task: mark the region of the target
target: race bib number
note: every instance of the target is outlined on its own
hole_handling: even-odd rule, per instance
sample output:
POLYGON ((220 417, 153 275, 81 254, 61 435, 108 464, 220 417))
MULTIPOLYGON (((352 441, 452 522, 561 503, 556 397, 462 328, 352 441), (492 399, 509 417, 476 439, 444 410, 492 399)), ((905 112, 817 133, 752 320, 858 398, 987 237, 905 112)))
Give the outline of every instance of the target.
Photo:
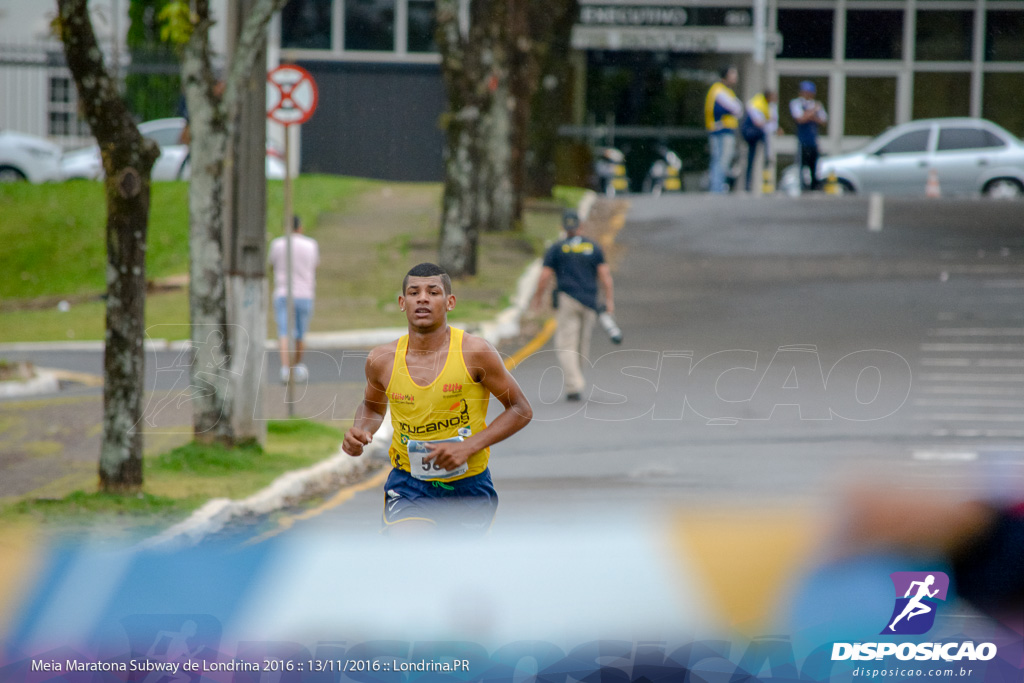
POLYGON ((460 442, 464 440, 462 436, 458 436, 447 439, 432 441, 408 440, 408 451, 411 475, 415 478, 423 480, 447 480, 465 474, 468 470, 468 462, 453 470, 445 470, 432 461, 426 461, 422 459, 430 454, 430 449, 426 446, 431 443, 460 442))

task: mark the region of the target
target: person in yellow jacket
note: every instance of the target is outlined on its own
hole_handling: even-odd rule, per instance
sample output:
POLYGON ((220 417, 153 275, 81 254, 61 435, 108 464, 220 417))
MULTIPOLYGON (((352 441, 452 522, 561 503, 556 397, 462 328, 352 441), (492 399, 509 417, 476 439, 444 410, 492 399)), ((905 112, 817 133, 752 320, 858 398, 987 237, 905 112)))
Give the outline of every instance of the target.
POLYGON ((735 152, 736 135, 739 124, 739 118, 743 112, 743 103, 738 99, 733 90, 738 81, 738 71, 735 66, 730 66, 722 70, 720 79, 711 86, 705 98, 705 122, 709 137, 710 156, 709 173, 709 190, 713 193, 723 193, 727 191, 726 182, 726 173, 735 152))
POLYGON ((391 343, 373 348, 365 364, 367 384, 352 427, 344 435, 343 450, 354 457, 362 454, 390 408, 393 435, 389 453, 393 469, 385 485, 383 530, 388 533, 436 528, 467 532, 487 532, 499 501, 488 470, 490 446, 504 440, 526 426, 532 418, 532 407, 493 346, 483 339, 449 326, 446 315, 457 305, 448 274, 436 264, 426 263, 413 267, 406 275, 398 302, 408 321, 408 334, 391 343), (489 425, 485 423, 490 395, 494 395, 505 408, 489 425))
POLYGON ((745 110, 745 115, 740 127, 741 134, 747 145, 747 162, 745 176, 745 190, 750 193, 752 186, 752 173, 758 145, 764 142, 764 153, 766 164, 769 156, 769 143, 771 136, 778 131, 778 117, 777 94, 771 90, 766 90, 748 100, 745 110))

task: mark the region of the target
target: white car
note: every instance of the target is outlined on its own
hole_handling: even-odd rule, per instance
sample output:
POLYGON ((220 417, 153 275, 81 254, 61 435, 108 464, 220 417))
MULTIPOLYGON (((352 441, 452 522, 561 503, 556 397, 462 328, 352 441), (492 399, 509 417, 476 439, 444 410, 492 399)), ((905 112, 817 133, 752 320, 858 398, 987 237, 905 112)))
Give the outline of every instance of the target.
POLYGON ((61 180, 61 146, 40 137, 11 131, 0 131, 0 182, 11 182, 26 181, 38 183, 61 180))
MULTIPOLYGON (((155 181, 186 179, 190 178, 190 166, 188 156, 188 145, 181 143, 181 136, 185 126, 185 119, 176 117, 149 121, 139 124, 139 130, 146 137, 157 143, 161 152, 152 169, 151 179, 155 181)), ((90 147, 70 152, 64 155, 61 165, 63 179, 102 179, 103 171, 99 147, 95 145, 90 147)), ((283 179, 285 175, 285 166, 280 154, 268 144, 265 170, 267 179, 283 179)))
MULTIPOLYGON (((1003 128, 987 120, 976 118, 940 118, 913 121, 893 127, 870 142, 860 150, 846 154, 822 157, 818 164, 818 181, 824 184, 831 173, 835 173, 839 192, 878 193, 896 195, 924 195, 930 176, 937 181, 943 195, 979 195, 1009 198, 1024 196, 1024 143, 1003 128)), ((797 166, 791 166, 784 170, 780 190, 795 191, 798 180, 797 166)))

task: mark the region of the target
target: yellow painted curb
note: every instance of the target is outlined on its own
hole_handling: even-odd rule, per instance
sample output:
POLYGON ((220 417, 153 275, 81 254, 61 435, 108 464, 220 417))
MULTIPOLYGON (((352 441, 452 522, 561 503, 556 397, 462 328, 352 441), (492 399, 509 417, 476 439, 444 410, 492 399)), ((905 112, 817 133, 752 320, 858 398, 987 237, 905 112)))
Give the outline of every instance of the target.
POLYGON ((551 337, 557 328, 557 323, 555 319, 549 318, 545 322, 540 332, 529 342, 505 360, 505 365, 507 369, 512 370, 525 360, 528 357, 542 348, 551 337))

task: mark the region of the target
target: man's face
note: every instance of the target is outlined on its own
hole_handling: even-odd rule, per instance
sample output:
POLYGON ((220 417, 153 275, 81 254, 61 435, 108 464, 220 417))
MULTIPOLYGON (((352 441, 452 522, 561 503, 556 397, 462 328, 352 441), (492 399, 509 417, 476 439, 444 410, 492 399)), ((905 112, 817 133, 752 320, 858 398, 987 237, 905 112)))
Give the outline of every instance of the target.
POLYGON ((736 85, 738 82, 738 70, 735 68, 730 68, 727 72, 725 77, 724 82, 731 87, 736 85))
POLYGON ((408 322, 411 328, 426 331, 442 326, 446 321, 447 312, 455 306, 455 295, 445 295, 443 282, 440 276, 409 277, 404 293, 399 298, 399 304, 406 314, 408 322))

